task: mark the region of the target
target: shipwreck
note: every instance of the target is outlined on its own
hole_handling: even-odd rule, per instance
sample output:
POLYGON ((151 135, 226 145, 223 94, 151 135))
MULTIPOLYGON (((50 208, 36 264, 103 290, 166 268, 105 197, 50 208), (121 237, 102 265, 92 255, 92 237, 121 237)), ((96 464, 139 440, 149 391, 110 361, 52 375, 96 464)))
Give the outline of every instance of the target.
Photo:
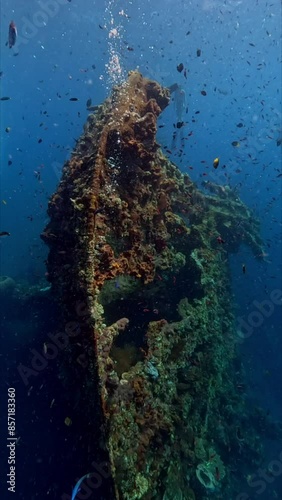
POLYGON ((230 280, 229 255, 238 252, 241 245, 249 245, 255 257, 262 254, 262 244, 259 234, 259 223, 231 188, 207 182, 202 190, 166 157, 156 139, 158 117, 170 102, 170 90, 132 71, 126 82, 114 88, 111 95, 88 117, 84 130, 64 168, 61 180, 49 203, 49 222, 41 236, 49 247, 47 270, 53 294, 61 310, 61 324, 68 326, 68 344, 60 355, 65 391, 72 392, 75 385, 79 390, 71 419, 78 422, 82 414, 87 426, 87 436, 78 438, 76 458, 84 438, 88 442, 89 465, 94 460, 100 467, 99 481, 89 477, 89 488, 93 490, 93 498, 128 500, 205 499, 212 490, 217 498, 230 498, 237 481, 230 472, 236 455, 257 465, 261 449, 247 423, 247 411, 236 387, 240 364, 237 357, 237 345, 230 280))

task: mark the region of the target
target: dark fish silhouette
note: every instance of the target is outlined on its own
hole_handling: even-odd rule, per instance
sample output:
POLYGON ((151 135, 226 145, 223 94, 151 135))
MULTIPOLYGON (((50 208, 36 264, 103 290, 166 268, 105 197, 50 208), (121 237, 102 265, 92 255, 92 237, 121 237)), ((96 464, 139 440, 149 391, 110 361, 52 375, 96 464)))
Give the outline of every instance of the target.
POLYGON ((17 29, 15 24, 14 21, 11 21, 9 25, 8 37, 8 41, 6 43, 6 47, 8 44, 9 48, 11 48, 15 45, 17 37, 17 29))

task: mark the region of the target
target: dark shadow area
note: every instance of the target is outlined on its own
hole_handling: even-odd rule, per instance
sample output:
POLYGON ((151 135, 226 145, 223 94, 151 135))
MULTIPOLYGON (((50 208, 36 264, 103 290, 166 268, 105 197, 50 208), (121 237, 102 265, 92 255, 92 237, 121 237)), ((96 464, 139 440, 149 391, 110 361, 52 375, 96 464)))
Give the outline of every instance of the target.
MULTIPOLYGON (((2 378, 4 388, 1 392, 1 408, 7 409, 8 387, 14 388, 16 399, 16 493, 14 498, 26 500, 31 499, 70 500, 73 488, 79 478, 88 473, 95 473, 92 477, 83 482, 81 494, 87 494, 87 499, 109 498, 107 482, 109 477, 102 441, 97 437, 101 434, 99 418, 94 411, 96 401, 92 401, 90 413, 86 390, 82 384, 83 376, 66 380, 64 374, 68 347, 54 341, 60 320, 59 308, 49 294, 39 294, 22 299, 16 298, 1 302, 1 356, 2 378)), ((1 451, 2 474, 5 479, 8 472, 8 448, 3 444, 1 451)), ((2 411, 1 416, 1 425, 6 441, 7 425, 7 411, 2 411)))

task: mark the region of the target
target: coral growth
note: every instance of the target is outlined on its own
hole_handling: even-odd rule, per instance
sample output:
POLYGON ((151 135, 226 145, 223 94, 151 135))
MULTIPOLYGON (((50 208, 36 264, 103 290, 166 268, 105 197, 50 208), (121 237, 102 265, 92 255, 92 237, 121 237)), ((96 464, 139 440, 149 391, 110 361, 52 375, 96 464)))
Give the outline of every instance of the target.
POLYGON ((0 296, 3 297, 7 297, 7 295, 10 295, 14 290, 16 286, 16 284, 14 280, 10 277, 6 276, 0 276, 0 296))
MULTIPOLYGON (((226 486, 223 471, 233 462, 228 449, 236 442, 236 426, 240 425, 235 412, 224 421, 219 416, 227 412, 226 393, 234 407, 243 411, 233 387, 232 364, 235 358, 235 347, 228 257, 230 253, 238 252, 242 243, 249 245, 255 256, 262 254, 258 223, 231 188, 205 184, 210 194, 200 191, 194 183, 167 159, 156 142, 157 118, 170 101, 169 90, 143 77, 137 72, 132 72, 124 84, 114 89, 112 94, 87 121, 84 131, 63 171, 62 179, 49 204, 50 221, 41 237, 49 245, 48 272, 53 291, 61 304, 65 322, 78 316, 78 304, 83 303, 82 325, 78 336, 70 341, 66 372, 75 379, 78 370, 92 398, 98 391, 100 403, 93 408, 89 402, 85 410, 95 422, 95 412, 100 411, 105 424, 103 434, 108 452, 115 488, 114 498, 125 499, 141 498, 145 500, 171 498, 168 478, 177 470, 179 498, 194 499, 204 483, 209 488, 204 476, 212 474, 209 480, 224 490, 226 486), (87 372, 77 365, 77 358, 87 355, 89 359, 87 372), (219 453, 225 466, 214 465, 219 453), (130 351, 131 362, 123 361, 130 351), (226 242, 219 246, 218 237, 226 242)), ((256 456, 258 446, 248 443, 256 456)))

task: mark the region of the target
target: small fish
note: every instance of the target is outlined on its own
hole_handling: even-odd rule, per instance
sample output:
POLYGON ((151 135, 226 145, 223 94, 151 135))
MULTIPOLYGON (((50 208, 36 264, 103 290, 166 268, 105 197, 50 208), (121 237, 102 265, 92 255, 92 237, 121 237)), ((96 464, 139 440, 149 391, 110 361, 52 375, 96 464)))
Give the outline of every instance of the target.
POLYGON ((6 42, 6 46, 9 46, 10 49, 15 45, 17 37, 17 29, 15 24, 12 20, 9 25, 8 36, 8 41, 6 42))
POLYGON ((0 231, 0 237, 9 236, 10 236, 10 233, 6 231, 2 231, 1 233, 0 231))
POLYGON ((207 94, 208 93, 204 90, 202 90, 201 93, 201 95, 206 96, 207 94))
POLYGON ((220 479, 220 472, 218 467, 216 465, 215 471, 215 475, 216 481, 219 481, 220 479))
POLYGON ((239 123, 236 125, 238 128, 242 128, 243 127, 243 123, 239 122, 241 123, 239 123))
POLYGON ((213 164, 213 166, 216 170, 218 168, 219 164, 219 157, 218 157, 214 159, 213 164))
POLYGON ((243 274, 246 274, 246 267, 244 263, 242 266, 242 270, 243 274))
POLYGON ((217 238, 217 242, 220 244, 224 244, 225 242, 226 241, 222 239, 221 236, 218 236, 217 238))
POLYGON ((93 474, 89 473, 87 474, 86 474, 78 480, 73 490, 71 500, 75 500, 76 497, 80 490, 80 489, 82 482, 90 477, 93 474))
POLYGON ((5 130, 6 133, 8 133, 12 130, 11 129, 10 127, 6 127, 5 130))
POLYGON ((78 101, 78 98, 74 97, 73 97, 68 100, 72 101, 78 101))
POLYGON ((183 71, 184 67, 183 63, 181 63, 177 65, 177 71, 181 73, 183 71))
POLYGON ((197 57, 200 57, 201 55, 201 49, 197 49, 196 53, 197 57))
POLYGON ((181 128, 183 127, 185 123, 182 121, 180 121, 176 123, 176 128, 180 129, 181 128))
POLYGON ((2 101, 6 101, 12 99, 10 97, 4 96, 5 97, 1 97, 0 100, 2 101))
POLYGON ((282 137, 280 138, 278 138, 276 142, 276 145, 279 146, 282 144, 282 137))
POLYGON ((92 103, 92 99, 90 98, 89 98, 86 103, 86 107, 88 108, 91 107, 92 103))
POLYGON ((231 143, 233 147, 238 147, 236 148, 240 147, 240 142, 236 141, 234 141, 231 143))

